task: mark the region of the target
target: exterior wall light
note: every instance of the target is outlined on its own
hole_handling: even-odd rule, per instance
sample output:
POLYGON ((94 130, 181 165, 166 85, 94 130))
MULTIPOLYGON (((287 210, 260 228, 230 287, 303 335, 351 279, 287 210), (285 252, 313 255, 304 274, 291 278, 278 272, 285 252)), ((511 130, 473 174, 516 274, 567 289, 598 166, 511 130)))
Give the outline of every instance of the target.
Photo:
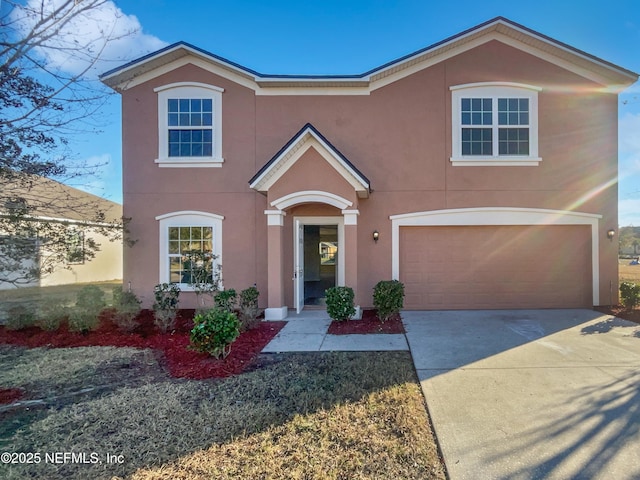
POLYGON ((613 229, 609 229, 607 232, 607 238, 610 240, 612 240, 615 235, 615 230, 613 229))
POLYGON ((376 230, 374 230, 373 234, 372 234, 374 242, 376 242, 377 243, 379 239, 379 232, 376 230))

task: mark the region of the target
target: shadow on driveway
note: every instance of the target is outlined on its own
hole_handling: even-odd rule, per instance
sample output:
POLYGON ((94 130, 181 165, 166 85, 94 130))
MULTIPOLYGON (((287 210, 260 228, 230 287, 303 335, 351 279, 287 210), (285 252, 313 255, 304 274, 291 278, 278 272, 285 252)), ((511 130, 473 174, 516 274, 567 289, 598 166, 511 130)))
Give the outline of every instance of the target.
POLYGON ((577 478, 600 479, 640 479, 640 372, 640 325, 588 310, 521 310, 510 311, 404 312, 403 318, 412 355, 451 479, 560 479, 577 478))

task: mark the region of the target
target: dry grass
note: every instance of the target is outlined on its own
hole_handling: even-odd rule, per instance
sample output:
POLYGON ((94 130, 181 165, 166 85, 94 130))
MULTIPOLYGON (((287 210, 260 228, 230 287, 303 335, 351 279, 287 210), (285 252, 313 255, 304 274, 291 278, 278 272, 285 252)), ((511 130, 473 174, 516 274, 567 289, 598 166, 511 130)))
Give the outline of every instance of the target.
MULTIPOLYGON (((445 478, 440 462, 411 359, 407 352, 326 353, 265 355, 255 370, 229 379, 214 381, 194 381, 144 376, 138 384, 111 389, 69 404, 59 405, 31 417, 19 411, 2 414, 23 424, 3 433, 0 444, 5 452, 97 452, 103 464, 51 464, 21 465, 15 470, 0 465, 0 479, 33 478, 111 478, 115 476, 138 479, 263 478, 425 478, 445 478), (108 454, 124 456, 123 464, 108 464, 102 459, 108 454)), ((30 379, 19 352, 13 352, 2 361, 13 386, 30 379)), ((97 371, 104 362, 117 364, 123 360, 117 355, 110 359, 86 358, 87 369, 97 371)), ((46 359, 54 372, 66 360, 64 356, 46 359)), ((78 378, 83 375, 77 366, 67 368, 65 375, 78 378)), ((42 382, 56 382, 56 377, 42 373, 38 375, 42 382)), ((36 351, 27 361, 43 365, 36 351)), ((105 381, 93 375, 93 382, 105 381)))
POLYGON ((619 281, 622 282, 628 281, 626 282, 640 283, 640 265, 629 265, 630 259, 619 259, 619 281))

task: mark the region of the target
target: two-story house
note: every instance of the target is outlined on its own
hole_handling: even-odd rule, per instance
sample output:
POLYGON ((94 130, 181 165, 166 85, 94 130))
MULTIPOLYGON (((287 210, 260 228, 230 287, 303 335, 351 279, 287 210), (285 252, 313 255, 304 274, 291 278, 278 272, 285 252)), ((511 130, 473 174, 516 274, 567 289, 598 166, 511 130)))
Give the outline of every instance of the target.
POLYGON ((161 282, 183 283, 189 278, 188 251, 201 250, 214 254, 222 267, 225 288, 241 289, 257 283, 268 320, 287 317, 287 310, 322 303, 324 289, 337 284, 353 287, 358 305, 372 306, 372 288, 379 280, 397 278, 405 284, 407 309, 462 309, 588 307, 617 301, 617 94, 637 80, 638 75, 503 18, 497 18, 404 57, 359 75, 306 76, 262 74, 185 43, 177 43, 103 74, 102 81, 122 94, 124 209, 136 246, 125 249, 124 279, 149 305, 153 286, 161 282))

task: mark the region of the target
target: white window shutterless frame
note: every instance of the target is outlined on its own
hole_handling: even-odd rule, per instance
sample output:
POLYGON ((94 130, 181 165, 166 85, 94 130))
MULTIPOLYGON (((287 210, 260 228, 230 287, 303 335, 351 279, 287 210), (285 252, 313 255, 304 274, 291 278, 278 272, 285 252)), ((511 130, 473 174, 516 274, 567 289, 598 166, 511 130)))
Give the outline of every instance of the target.
POLYGON ((541 160, 538 153, 538 93, 542 89, 535 86, 504 82, 491 82, 460 85, 450 87, 452 98, 452 152, 451 163, 455 166, 537 166, 541 160))
POLYGON ((223 162, 222 151, 222 97, 223 89, 212 85, 190 82, 180 82, 159 87, 154 90, 158 95, 158 157, 155 161, 159 167, 179 168, 210 167, 221 167, 223 162))

